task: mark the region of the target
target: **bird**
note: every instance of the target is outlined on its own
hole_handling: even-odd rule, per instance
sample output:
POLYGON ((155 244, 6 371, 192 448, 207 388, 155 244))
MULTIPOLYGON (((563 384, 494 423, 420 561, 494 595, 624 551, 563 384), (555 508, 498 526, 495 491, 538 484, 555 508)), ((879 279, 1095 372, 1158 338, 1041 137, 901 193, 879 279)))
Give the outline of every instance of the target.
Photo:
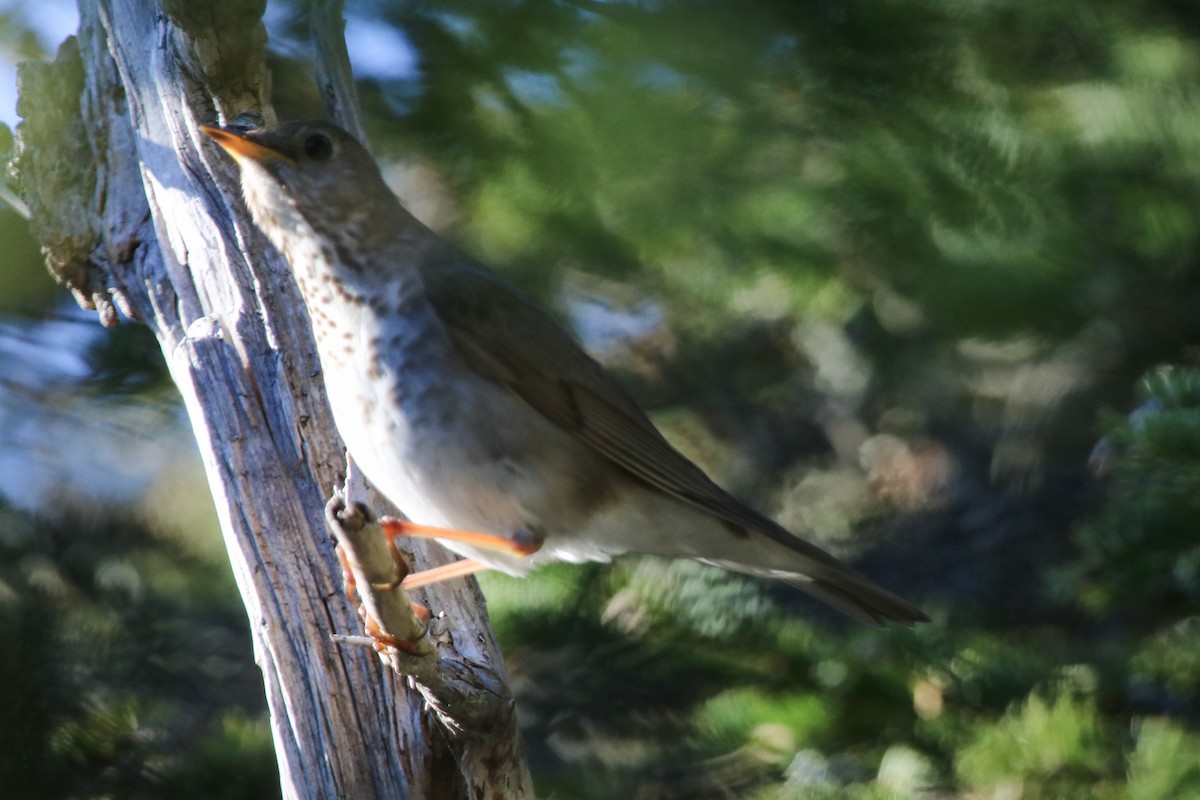
POLYGON ((874 626, 928 622, 928 615, 729 494, 669 443, 629 395, 551 314, 502 278, 419 222, 390 190, 370 152, 346 131, 327 121, 303 121, 254 130, 206 125, 201 129, 237 162, 244 201, 254 221, 289 264, 309 312, 333 419, 349 453, 368 480, 409 518, 406 533, 434 538, 463 558, 430 580, 489 568, 520 576, 545 563, 605 561, 627 553, 694 559, 737 572, 789 582, 850 617, 874 626))

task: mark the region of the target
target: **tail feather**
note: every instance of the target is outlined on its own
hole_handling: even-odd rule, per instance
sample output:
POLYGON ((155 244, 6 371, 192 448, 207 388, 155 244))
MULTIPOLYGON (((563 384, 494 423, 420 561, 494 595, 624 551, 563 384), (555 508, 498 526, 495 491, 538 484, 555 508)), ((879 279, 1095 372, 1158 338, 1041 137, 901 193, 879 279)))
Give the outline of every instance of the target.
POLYGON ((786 582, 804 591, 850 617, 874 627, 882 627, 888 622, 895 622, 910 627, 918 623, 929 621, 929 617, 917 607, 897 596, 869 582, 854 573, 831 580, 800 575, 784 578, 786 582))
POLYGON ((738 572, 781 580, 809 594, 853 619, 875 627, 882 627, 890 621, 910 627, 918 623, 930 621, 928 616, 914 605, 893 594, 839 563, 818 565, 812 575, 778 569, 756 567, 729 561, 701 559, 708 563, 738 572))

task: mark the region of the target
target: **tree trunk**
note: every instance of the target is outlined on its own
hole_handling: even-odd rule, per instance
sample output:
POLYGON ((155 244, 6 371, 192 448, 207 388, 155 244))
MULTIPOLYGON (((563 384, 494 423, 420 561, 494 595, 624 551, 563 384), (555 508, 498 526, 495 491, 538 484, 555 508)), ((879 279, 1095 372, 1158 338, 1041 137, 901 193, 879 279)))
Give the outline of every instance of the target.
MULTIPOLYGON (((196 127, 241 118, 273 123, 267 88, 263 4, 238 0, 82 0, 79 38, 63 45, 54 64, 22 66, 18 157, 14 166, 52 272, 107 324, 115 324, 118 310, 153 327, 187 407, 201 450, 237 582, 251 621, 256 659, 262 669, 285 798, 379 798, 533 797, 501 659, 476 582, 464 579, 430 587, 419 599, 440 615, 437 649, 402 680, 367 648, 332 643, 330 636, 361 631, 355 604, 346 597, 323 517, 324 500, 343 475, 344 451, 331 419, 303 303, 286 264, 265 242, 242 207, 235 170, 196 127), (426 708, 423 694, 436 699, 437 714, 426 708)), ((318 38, 323 92, 341 117, 354 114, 343 47, 326 27, 318 38)), ((421 569, 450 560, 436 545, 411 544, 421 569)), ((368 505, 382 511, 382 498, 366 496, 368 505)))

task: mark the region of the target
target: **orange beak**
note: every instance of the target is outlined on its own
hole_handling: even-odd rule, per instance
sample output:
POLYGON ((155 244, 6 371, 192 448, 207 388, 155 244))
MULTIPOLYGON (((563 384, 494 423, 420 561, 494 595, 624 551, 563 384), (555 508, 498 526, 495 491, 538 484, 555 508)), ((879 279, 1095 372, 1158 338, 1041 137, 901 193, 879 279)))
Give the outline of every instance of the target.
POLYGON ((217 127, 205 125, 201 125, 200 130, 213 139, 228 153, 240 162, 244 159, 261 163, 265 161, 284 158, 281 154, 250 139, 243 134, 217 127))

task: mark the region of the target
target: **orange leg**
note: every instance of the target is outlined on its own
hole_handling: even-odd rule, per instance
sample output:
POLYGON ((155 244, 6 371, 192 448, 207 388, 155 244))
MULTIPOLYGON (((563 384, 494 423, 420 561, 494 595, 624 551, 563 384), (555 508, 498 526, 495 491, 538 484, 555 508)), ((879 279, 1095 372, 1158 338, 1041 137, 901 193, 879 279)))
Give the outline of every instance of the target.
MULTIPOLYGON (((378 652, 385 652, 388 647, 394 648, 416 655, 421 655, 414 642, 404 641, 383 632, 376 620, 368 615, 364 607, 359 605, 359 613, 363 620, 367 634, 374 640, 374 649, 378 652)), ((411 605, 414 612, 421 622, 427 626, 432 614, 427 607, 413 601, 411 605)))
POLYGON ((389 539, 405 536, 455 541, 486 549, 493 550, 519 556, 527 556, 537 551, 542 545, 541 539, 531 534, 522 532, 511 537, 494 534, 427 526, 383 516, 378 522, 389 539))
POLYGON ((492 534, 434 527, 388 517, 384 517, 378 521, 388 539, 389 546, 397 566, 397 578, 387 584, 377 584, 376 588, 391 590, 401 585, 408 590, 454 578, 466 576, 488 568, 484 564, 472 559, 466 559, 409 575, 408 563, 395 544, 396 539, 403 536, 458 541, 481 548, 494 550, 520 556, 527 556, 537 551, 542 543, 540 539, 529 534, 509 537, 492 534))
POLYGON ((463 559, 426 570, 410 574, 404 577, 400 584, 406 591, 450 579, 469 575, 488 568, 487 566, 473 559, 463 559))
POLYGON ((436 528, 393 517, 383 517, 379 522, 391 550, 391 556, 396 562, 396 579, 390 583, 376 585, 376 589, 394 589, 398 587, 414 589, 454 578, 461 578, 488 568, 474 559, 464 559, 409 575, 407 562, 395 544, 399 536, 415 536, 421 539, 443 539, 514 555, 527 555, 538 552, 542 540, 529 535, 518 537, 499 536, 495 534, 480 534, 470 530, 458 530, 450 528, 436 528))

